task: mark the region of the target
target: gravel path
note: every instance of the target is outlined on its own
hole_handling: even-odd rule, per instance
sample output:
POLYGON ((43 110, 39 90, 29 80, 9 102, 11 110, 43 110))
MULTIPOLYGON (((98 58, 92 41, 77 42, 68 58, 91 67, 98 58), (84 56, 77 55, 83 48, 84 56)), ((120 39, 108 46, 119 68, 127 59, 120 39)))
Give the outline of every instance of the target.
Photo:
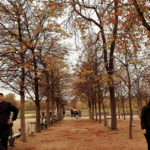
POLYGON ((66 119, 60 122, 46 130, 44 130, 40 133, 36 133, 36 135, 32 137, 27 136, 27 142, 23 143, 18 139, 19 140, 16 140, 15 148, 9 148, 9 150, 111 150, 146 150, 147 148, 146 142, 140 128, 140 124, 139 120, 134 120, 133 125, 133 135, 134 137, 131 141, 128 137, 128 121, 120 120, 118 120, 118 130, 116 131, 110 131, 110 129, 106 127, 104 127, 103 123, 99 124, 99 123, 85 118, 83 119, 74 119, 66 118, 66 119))

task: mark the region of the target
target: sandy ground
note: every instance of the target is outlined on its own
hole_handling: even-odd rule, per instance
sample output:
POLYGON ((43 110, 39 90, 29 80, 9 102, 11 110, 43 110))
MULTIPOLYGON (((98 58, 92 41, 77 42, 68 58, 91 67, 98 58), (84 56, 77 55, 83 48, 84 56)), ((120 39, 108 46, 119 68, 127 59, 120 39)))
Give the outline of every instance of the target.
POLYGON ((140 124, 139 120, 134 120, 133 127, 133 137, 134 137, 131 141, 128 137, 128 121, 120 120, 118 120, 118 130, 116 131, 110 131, 110 129, 106 127, 104 127, 103 123, 100 124, 97 122, 90 120, 84 118, 84 119, 79 120, 73 119, 66 119, 60 122, 46 130, 44 130, 40 133, 36 133, 36 135, 32 137, 27 136, 27 142, 23 143, 18 138, 15 142, 15 147, 11 149, 9 146, 9 150, 111 150, 145 150, 147 149, 147 145, 144 137, 142 132, 140 128, 140 124))

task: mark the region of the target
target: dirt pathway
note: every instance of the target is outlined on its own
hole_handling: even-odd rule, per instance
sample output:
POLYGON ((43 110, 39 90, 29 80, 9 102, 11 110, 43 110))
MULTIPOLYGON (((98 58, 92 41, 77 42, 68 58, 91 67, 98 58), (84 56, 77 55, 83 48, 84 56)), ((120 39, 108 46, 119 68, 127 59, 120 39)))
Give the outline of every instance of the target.
POLYGON ((134 134, 134 139, 130 140, 128 138, 128 121, 120 120, 118 122, 118 130, 116 131, 111 131, 107 128, 103 126, 103 123, 100 124, 94 121, 88 120, 65 120, 59 123, 58 123, 54 126, 37 134, 33 137, 28 137, 28 141, 25 143, 20 142, 20 140, 16 140, 15 148, 9 148, 9 150, 111 150, 146 150, 147 146, 143 135, 140 128, 140 124, 138 120, 134 121, 134 125, 133 130, 134 134))

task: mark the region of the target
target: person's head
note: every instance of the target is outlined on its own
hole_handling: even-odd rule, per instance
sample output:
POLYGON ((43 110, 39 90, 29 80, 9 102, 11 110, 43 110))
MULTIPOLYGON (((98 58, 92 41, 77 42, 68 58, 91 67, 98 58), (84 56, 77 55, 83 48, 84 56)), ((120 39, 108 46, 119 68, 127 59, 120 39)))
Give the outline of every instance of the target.
POLYGON ((3 100, 3 93, 0 93, 0 102, 4 101, 3 100))

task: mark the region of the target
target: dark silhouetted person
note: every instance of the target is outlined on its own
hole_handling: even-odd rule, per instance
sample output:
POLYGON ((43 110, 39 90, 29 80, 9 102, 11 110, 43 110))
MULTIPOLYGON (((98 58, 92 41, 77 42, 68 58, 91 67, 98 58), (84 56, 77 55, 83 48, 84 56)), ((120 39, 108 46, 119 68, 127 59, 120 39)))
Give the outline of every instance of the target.
POLYGON ((76 111, 78 110, 74 109, 73 110, 73 117, 76 117, 76 111))
POLYGON ((65 110, 63 110, 63 117, 65 117, 65 110))
POLYGON ((75 116, 74 115, 73 109, 69 110, 71 111, 71 117, 75 116))
POLYGON ((145 137, 148 145, 148 150, 150 150, 150 99, 147 105, 148 106, 143 107, 141 114, 141 127, 143 131, 145 137))
POLYGON ((78 120, 78 113, 79 115, 78 110, 76 110, 75 114, 76 114, 75 116, 78 120))
POLYGON ((3 95, 4 94, 0 93, 0 136, 1 150, 7 150, 8 148, 7 149, 8 145, 8 139, 10 132, 10 126, 12 126, 14 120, 16 120, 18 113, 18 109, 10 103, 3 100, 3 95), (13 112, 13 116, 11 120, 10 118, 10 113, 13 112))

